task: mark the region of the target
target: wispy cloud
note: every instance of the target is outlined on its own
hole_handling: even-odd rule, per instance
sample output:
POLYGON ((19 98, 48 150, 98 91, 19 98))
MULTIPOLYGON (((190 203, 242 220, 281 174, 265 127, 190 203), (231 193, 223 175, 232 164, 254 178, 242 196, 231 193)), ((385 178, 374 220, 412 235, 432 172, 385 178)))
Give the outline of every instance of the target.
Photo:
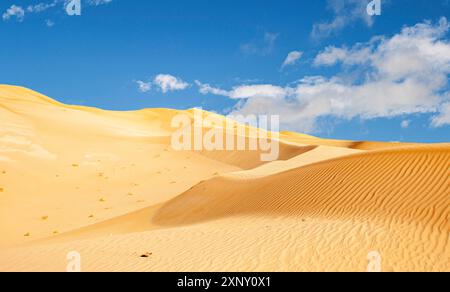
POLYGON ((290 52, 283 63, 281 68, 284 69, 285 67, 294 65, 300 60, 303 55, 303 52, 297 51, 293 51, 291 52, 290 52))
POLYGON ((448 125, 450 125, 450 102, 449 102, 447 103, 446 103, 441 106, 440 113, 434 117, 433 117, 432 121, 432 125, 435 127, 442 127, 448 125))
POLYGON ((254 40, 254 41, 243 44, 240 48, 243 53, 246 54, 253 55, 251 54, 265 56, 271 53, 274 49, 277 40, 279 36, 279 33, 265 32, 262 40, 254 40))
POLYGON ((139 80, 135 81, 135 82, 138 86, 138 90, 143 93, 149 92, 151 90, 152 86, 152 82, 147 82, 139 80))
POLYGON ((113 1, 111 0, 90 0, 87 2, 91 5, 96 6, 107 4, 113 1))
POLYGON ((17 21, 21 22, 24 20, 25 14, 25 10, 20 6, 13 5, 5 11, 2 15, 3 20, 5 20, 6 21, 11 19, 12 18, 16 18, 17 20, 17 21))
POLYGON ((56 6, 57 6, 58 3, 63 3, 59 0, 54 0, 53 2, 49 2, 47 3, 43 2, 33 5, 28 5, 26 11, 29 13, 38 13, 43 12, 47 10, 56 6))
POLYGON ((229 91, 214 87, 208 84, 204 84, 197 80, 196 83, 199 88, 199 92, 204 95, 210 94, 224 96, 233 99, 238 99, 261 98, 282 98, 288 94, 287 91, 289 89, 281 87, 268 84, 252 85, 248 85, 238 86, 229 91))
MULTIPOLYGON (((5 11, 2 15, 2 18, 5 22, 14 18, 19 22, 22 22, 25 18, 27 14, 39 14, 47 11, 51 9, 55 9, 59 6, 63 10, 69 1, 70 0, 50 0, 48 1, 26 6, 22 6, 14 4, 5 11)), ((87 6, 98 6, 111 3, 114 0, 88 0, 86 3, 87 6)))
POLYGON ((408 129, 410 127, 411 123, 411 121, 409 120, 405 120, 401 122, 401 128, 406 129, 408 129))
POLYGON ((211 94, 220 96, 231 97, 231 96, 230 92, 216 87, 214 87, 209 84, 204 84, 197 80, 196 79, 195 83, 198 87, 199 88, 199 92, 204 95, 211 94))
POLYGON ((47 19, 45 22, 46 26, 48 27, 52 27, 56 24, 51 20, 47 19))
POLYGON ((361 21, 369 27, 373 25, 374 18, 368 15, 367 10, 367 6, 370 0, 328 0, 328 9, 332 11, 333 15, 333 19, 329 21, 319 22, 314 24, 311 34, 313 39, 320 39, 328 37, 339 31, 343 29, 347 26, 357 21, 361 21))
POLYGON ((183 80, 182 79, 169 74, 159 74, 151 81, 146 81, 138 80, 134 82, 138 85, 138 90, 143 93, 150 92, 153 86, 154 86, 161 90, 164 94, 173 91, 178 91, 187 89, 191 85, 183 80))

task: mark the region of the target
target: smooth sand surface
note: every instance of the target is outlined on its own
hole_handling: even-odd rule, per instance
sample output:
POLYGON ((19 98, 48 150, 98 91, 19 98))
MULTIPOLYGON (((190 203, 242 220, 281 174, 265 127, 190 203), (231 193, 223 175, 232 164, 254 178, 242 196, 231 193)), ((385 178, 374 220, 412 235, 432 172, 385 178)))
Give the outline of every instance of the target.
POLYGON ((171 146, 171 119, 180 113, 192 116, 194 112, 162 109, 116 112, 62 104, 26 88, 0 85, 0 271, 65 271, 68 263, 66 257, 70 251, 80 252, 82 271, 367 271, 369 252, 376 251, 382 256, 382 271, 450 271, 449 215, 450 183, 450 144, 433 145, 326 140, 302 134, 284 132, 280 137, 280 161, 262 162, 258 151, 174 151, 171 146))

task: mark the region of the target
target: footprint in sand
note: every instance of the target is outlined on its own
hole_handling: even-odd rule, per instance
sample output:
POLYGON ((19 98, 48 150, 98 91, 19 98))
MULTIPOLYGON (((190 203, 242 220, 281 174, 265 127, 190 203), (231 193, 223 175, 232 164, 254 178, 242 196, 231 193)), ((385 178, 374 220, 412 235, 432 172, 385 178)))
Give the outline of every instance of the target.
POLYGON ((72 167, 77 168, 80 166, 77 164, 72 164, 72 167))
POLYGON ((106 202, 106 199, 102 198, 101 198, 100 197, 99 202, 103 202, 101 203, 106 202))
POLYGON ((42 216, 41 219, 41 220, 45 221, 49 219, 49 216, 45 215, 46 216, 42 216))
POLYGON ((24 237, 30 237, 32 235, 30 233, 26 233, 25 235, 24 233, 24 237))
POLYGON ((0 188, 0 193, 4 192, 4 188, 0 188))

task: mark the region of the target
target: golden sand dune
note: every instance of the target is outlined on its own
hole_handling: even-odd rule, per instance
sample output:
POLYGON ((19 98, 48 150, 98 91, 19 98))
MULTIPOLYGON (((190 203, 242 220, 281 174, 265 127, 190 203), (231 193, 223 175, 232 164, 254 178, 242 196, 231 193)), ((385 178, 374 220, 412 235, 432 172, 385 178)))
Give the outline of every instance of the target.
POLYGON ((433 145, 325 140, 306 135, 286 132, 280 136, 280 160, 272 162, 261 162, 259 151, 176 151, 171 149, 171 119, 180 113, 192 116, 194 112, 157 109, 123 112, 115 112, 83 107, 65 105, 30 90, 18 87, 0 85, 0 271, 65 271, 67 264, 66 254, 75 250, 82 255, 82 271, 367 271, 369 253, 375 252, 381 256, 383 271, 450 271, 449 214, 449 186, 450 144, 433 145))
POLYGON ((449 232, 449 226, 447 221, 450 209, 449 201, 450 187, 449 167, 450 163, 450 152, 447 146, 424 146, 420 147, 409 147, 358 154, 301 167, 285 172, 261 178, 243 180, 218 177, 203 183, 170 201, 160 209, 154 219, 156 223, 163 225, 176 225, 189 224, 238 215, 250 215, 301 216, 328 218, 356 218, 396 222, 417 222, 433 230, 449 232))
POLYGON ((193 184, 213 176, 217 172, 235 171, 240 168, 205 158, 197 153, 175 152, 169 147, 170 137, 170 124, 164 123, 164 117, 170 122, 170 115, 175 115, 177 111, 153 110, 121 113, 61 105, 34 92, 21 88, 2 86, 0 90, 0 115, 2 122, 0 133, 0 184, 2 188, 0 210, 1 246, 31 241, 112 218, 149 205, 160 203, 190 188, 193 184))

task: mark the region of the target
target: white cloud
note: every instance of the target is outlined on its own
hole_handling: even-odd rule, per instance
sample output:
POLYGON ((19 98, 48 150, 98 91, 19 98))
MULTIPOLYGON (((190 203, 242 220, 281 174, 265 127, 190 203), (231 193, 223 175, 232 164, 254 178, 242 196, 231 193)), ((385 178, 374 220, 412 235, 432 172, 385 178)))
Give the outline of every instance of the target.
POLYGON ((410 127, 411 121, 407 120, 405 120, 401 122, 401 127, 404 129, 406 129, 410 127))
POLYGON ((265 98, 276 99, 285 97, 288 93, 286 92, 290 89, 272 85, 268 84, 254 85, 248 85, 238 86, 229 91, 214 87, 213 87, 208 84, 203 84, 197 80, 196 83, 199 87, 199 92, 204 95, 209 94, 224 96, 233 99, 265 98))
POLYGON ((314 65, 319 66, 323 65, 328 66, 334 65, 340 62, 346 65, 350 65, 363 64, 369 62, 372 55, 372 44, 378 38, 376 38, 368 44, 360 44, 351 49, 345 48, 338 48, 333 46, 327 47, 324 51, 317 55, 314 61, 314 65))
POLYGON ((289 66, 296 64, 297 61, 303 56, 303 52, 297 51, 293 51, 289 53, 282 65, 282 68, 286 68, 284 67, 289 66))
POLYGON ((136 80, 138 81, 135 81, 138 86, 138 90, 143 93, 149 92, 150 91, 152 86, 151 83, 152 82, 145 82, 140 80, 136 80))
MULTIPOLYGON (((315 65, 338 65, 346 67, 339 75, 330 77, 319 76, 302 78, 297 84, 283 87, 272 85, 246 85, 236 87, 222 95, 232 98, 243 98, 234 111, 238 114, 279 114, 284 127, 306 132, 318 131, 317 123, 320 118, 329 117, 348 120, 355 118, 364 119, 387 118, 419 113, 436 114, 432 122, 434 126, 448 125, 450 97, 448 79, 450 72, 450 43, 447 34, 450 28, 446 19, 442 18, 437 25, 426 22, 405 28, 399 33, 389 38, 377 37, 368 42, 348 48, 340 48, 328 47, 315 58, 315 65)), ((214 93, 210 89, 207 93, 214 93)))
POLYGON ((311 36, 315 39, 325 38, 343 29, 350 24, 356 21, 361 21, 369 27, 373 25, 373 18, 367 14, 367 4, 371 1, 355 0, 328 0, 328 9, 332 11, 335 17, 330 21, 317 23, 314 24, 311 36))
POLYGON ((166 93, 170 91, 175 91, 187 89, 190 85, 190 84, 174 76, 167 74, 158 74, 154 79, 153 83, 160 88, 163 93, 166 93))
POLYGON ((432 126, 437 127, 442 127, 448 125, 450 125, 450 102, 443 104, 441 108, 440 113, 432 119, 432 126))
POLYGON ((155 86, 160 89, 163 93, 167 93, 170 91, 177 91, 187 89, 190 85, 190 84, 174 76, 167 74, 159 74, 151 81, 145 81, 141 80, 133 81, 137 84, 139 92, 145 93, 151 91, 153 86, 155 86))
POLYGON ((25 10, 20 6, 12 5, 11 7, 6 10, 7 11, 3 13, 2 17, 4 21, 11 19, 12 17, 16 17, 16 19, 20 22, 22 22, 25 16, 25 10))
POLYGON ((230 98, 237 99, 260 98, 278 99, 286 96, 288 89, 278 86, 267 84, 261 85, 247 85, 236 87, 230 92, 230 98))
POLYGON ((328 79, 321 77, 309 79, 304 79, 295 87, 286 87, 284 91, 286 95, 281 98, 276 99, 260 98, 250 98, 236 109, 239 113, 248 114, 276 114, 282 116, 282 122, 286 127, 307 132, 317 131, 316 123, 319 118, 329 116, 341 119, 352 119, 358 117, 362 119, 368 119, 399 116, 415 113, 422 113, 435 112, 440 101, 439 97, 429 90, 427 86, 409 81, 398 83, 383 80, 369 82, 359 85, 348 84, 337 78, 328 79))

